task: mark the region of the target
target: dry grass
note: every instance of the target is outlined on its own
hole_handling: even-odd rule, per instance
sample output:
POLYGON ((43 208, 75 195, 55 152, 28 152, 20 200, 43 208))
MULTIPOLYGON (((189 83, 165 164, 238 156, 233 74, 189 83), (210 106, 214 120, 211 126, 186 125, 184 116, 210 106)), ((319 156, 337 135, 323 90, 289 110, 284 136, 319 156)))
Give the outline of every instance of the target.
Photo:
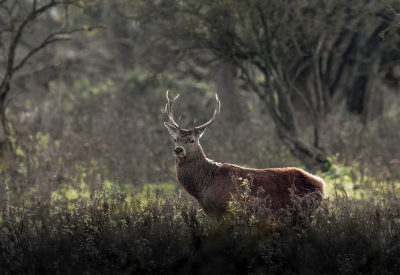
POLYGON ((12 208, 13 234, 9 232, 3 221, 1 235, 1 251, 0 270, 2 274, 130 274, 177 274, 205 273, 234 274, 240 273, 263 274, 267 273, 282 274, 395 274, 400 271, 400 210, 399 197, 387 192, 384 200, 376 201, 372 198, 356 202, 344 196, 337 196, 325 201, 310 218, 308 222, 293 226, 294 215, 309 217, 309 213, 300 211, 305 205, 299 203, 295 211, 288 209, 277 215, 265 207, 262 213, 253 211, 257 200, 248 196, 245 204, 232 204, 230 208, 231 213, 224 221, 218 222, 206 216, 195 201, 181 193, 172 196, 160 195, 141 198, 133 193, 128 195, 112 189, 110 193, 94 192, 89 200, 78 200, 72 208, 63 207, 55 201, 45 203, 38 196, 35 203, 12 208), (260 221, 265 215, 270 218, 260 221))

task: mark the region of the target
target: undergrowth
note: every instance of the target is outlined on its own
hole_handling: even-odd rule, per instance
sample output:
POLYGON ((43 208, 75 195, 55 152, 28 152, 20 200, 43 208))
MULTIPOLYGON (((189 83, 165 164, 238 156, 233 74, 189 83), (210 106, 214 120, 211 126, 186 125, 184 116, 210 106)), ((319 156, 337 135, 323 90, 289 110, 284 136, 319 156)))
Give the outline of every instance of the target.
POLYGON ((158 192, 145 196, 132 192, 128 194, 115 189, 92 192, 89 199, 81 198, 74 200, 73 207, 67 206, 66 201, 44 200, 38 193, 35 201, 10 208, 11 226, 3 213, 0 235, 0 274, 226 274, 400 274, 400 207, 398 194, 387 192, 381 201, 371 197, 356 201, 341 193, 325 199, 317 210, 310 215, 302 201, 292 196, 298 207, 275 212, 265 206, 265 201, 249 196, 249 181, 235 178, 239 192, 232 195, 232 200, 228 208, 230 214, 219 220, 206 216, 195 200, 181 192, 169 195, 158 192), (310 219, 304 223, 291 223, 295 218, 304 214, 310 219))

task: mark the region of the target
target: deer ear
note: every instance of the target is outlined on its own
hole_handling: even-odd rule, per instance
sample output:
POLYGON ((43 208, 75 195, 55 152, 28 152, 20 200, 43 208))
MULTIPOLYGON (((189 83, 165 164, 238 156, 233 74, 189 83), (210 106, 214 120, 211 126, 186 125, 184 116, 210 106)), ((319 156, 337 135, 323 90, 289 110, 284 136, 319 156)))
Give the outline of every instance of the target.
POLYGON ((172 125, 166 122, 164 122, 164 124, 168 130, 170 134, 174 137, 177 137, 179 134, 179 129, 172 125))
POLYGON ((198 130, 195 131, 196 135, 198 138, 199 140, 201 138, 204 133, 206 129, 207 128, 202 128, 204 129, 198 130))

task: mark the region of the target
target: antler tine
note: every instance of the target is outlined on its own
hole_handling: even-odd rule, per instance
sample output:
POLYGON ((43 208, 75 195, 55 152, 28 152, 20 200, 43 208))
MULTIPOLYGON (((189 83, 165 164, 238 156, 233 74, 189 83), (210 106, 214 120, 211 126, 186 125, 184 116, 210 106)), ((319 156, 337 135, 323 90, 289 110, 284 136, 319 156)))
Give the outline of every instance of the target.
POLYGON ((217 106, 217 110, 215 110, 213 117, 212 116, 211 120, 204 124, 200 126, 196 127, 193 128, 196 130, 201 130, 205 128, 209 125, 214 121, 215 121, 218 116, 220 112, 220 108, 221 104, 220 99, 219 101, 218 96, 216 93, 217 106))
MULTIPOLYGON (((165 112, 168 117, 173 124, 173 125, 179 129, 181 129, 180 128, 179 124, 174 121, 172 110, 173 105, 175 101, 179 96, 179 93, 174 99, 170 100, 168 94, 169 90, 168 89, 166 93, 167 103, 165 107, 165 112)), ((179 123, 179 120, 178 121, 179 123)))

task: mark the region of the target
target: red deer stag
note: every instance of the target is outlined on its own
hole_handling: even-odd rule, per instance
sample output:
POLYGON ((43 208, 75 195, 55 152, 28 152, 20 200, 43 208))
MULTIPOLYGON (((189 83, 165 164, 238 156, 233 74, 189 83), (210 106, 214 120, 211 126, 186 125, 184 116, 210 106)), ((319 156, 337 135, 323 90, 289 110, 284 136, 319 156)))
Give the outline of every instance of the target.
POLYGON ((218 116, 220 112, 220 102, 216 93, 217 107, 211 120, 204 124, 196 127, 194 122, 193 129, 189 130, 182 129, 179 124, 175 122, 172 111, 173 105, 178 96, 171 100, 169 99, 167 90, 167 103, 165 108, 165 112, 172 123, 164 122, 170 134, 174 137, 175 143, 174 154, 176 158, 176 174, 179 182, 189 194, 193 196, 200 204, 207 215, 220 217, 225 212, 232 193, 233 195, 236 191, 235 185, 232 179, 231 175, 248 179, 253 178, 253 183, 251 189, 251 195, 256 196, 258 188, 261 187, 266 191, 262 195, 269 196, 270 206, 271 209, 280 209, 292 204, 289 189, 294 187, 296 194, 302 197, 312 192, 319 190, 321 192, 316 192, 319 205, 324 191, 325 184, 323 180, 300 169, 296 168, 256 169, 244 168, 236 165, 214 162, 206 157, 200 145, 199 140, 204 133, 206 129, 218 116))

